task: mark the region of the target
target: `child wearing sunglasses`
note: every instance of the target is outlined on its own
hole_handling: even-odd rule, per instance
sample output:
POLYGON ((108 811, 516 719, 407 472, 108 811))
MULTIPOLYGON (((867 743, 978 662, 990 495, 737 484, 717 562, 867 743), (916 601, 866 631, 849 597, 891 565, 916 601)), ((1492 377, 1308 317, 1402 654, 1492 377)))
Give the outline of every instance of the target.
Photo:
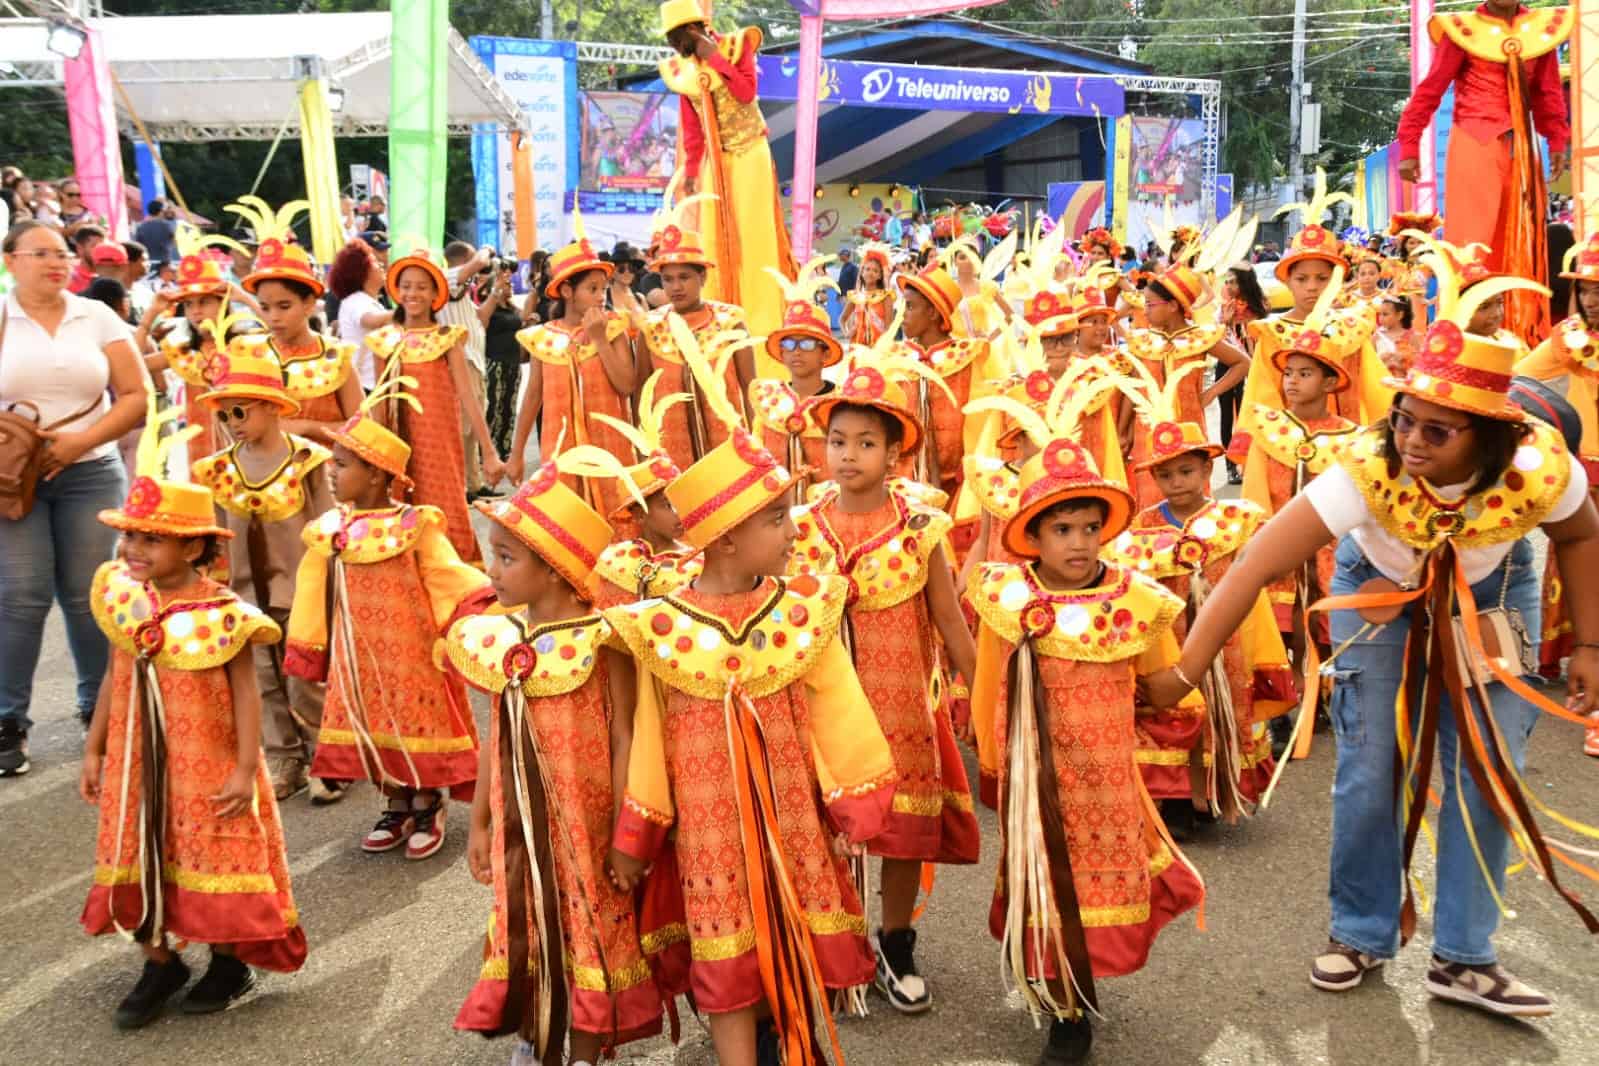
MULTIPOLYGON (((219 349, 229 352, 217 361, 211 389, 197 398, 235 443, 193 464, 193 480, 212 492, 221 525, 233 535, 227 546, 230 589, 245 603, 259 609, 281 627, 286 627, 295 592, 295 576, 304 552, 302 532, 308 523, 334 505, 321 468, 330 454, 321 444, 284 432, 279 420, 299 414, 299 405, 285 390, 279 365, 268 350, 240 339, 229 346, 223 343, 228 316, 212 324, 219 349)), ((275 794, 282 801, 311 786, 313 804, 333 803, 343 796, 338 785, 308 779, 308 767, 322 717, 324 688, 285 673, 282 644, 257 644, 253 652, 262 701, 262 742, 275 794)))
POLYGON ((805 415, 813 401, 834 391, 834 384, 823 379, 823 369, 837 365, 844 354, 841 344, 833 337, 826 311, 814 302, 817 291, 837 286, 823 271, 824 260, 818 257, 806 265, 794 283, 780 277, 785 309, 783 324, 767 336, 765 352, 788 372, 789 381, 763 377, 751 382, 749 389, 752 435, 801 480, 801 497, 810 483, 827 479, 825 430, 805 415))

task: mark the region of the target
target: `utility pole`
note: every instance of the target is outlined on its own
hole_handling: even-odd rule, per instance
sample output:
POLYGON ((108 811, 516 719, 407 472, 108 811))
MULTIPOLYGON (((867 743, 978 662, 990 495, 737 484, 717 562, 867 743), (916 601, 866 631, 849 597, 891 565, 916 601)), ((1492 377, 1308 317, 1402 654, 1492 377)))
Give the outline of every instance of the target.
POLYGON ((1307 0, 1295 0, 1290 112, 1289 176, 1294 202, 1303 200, 1304 170, 1301 148, 1303 111, 1307 8, 1307 0))
POLYGON ((555 40, 555 34, 553 4, 553 0, 540 0, 540 20, 541 24, 540 35, 543 40, 555 40))

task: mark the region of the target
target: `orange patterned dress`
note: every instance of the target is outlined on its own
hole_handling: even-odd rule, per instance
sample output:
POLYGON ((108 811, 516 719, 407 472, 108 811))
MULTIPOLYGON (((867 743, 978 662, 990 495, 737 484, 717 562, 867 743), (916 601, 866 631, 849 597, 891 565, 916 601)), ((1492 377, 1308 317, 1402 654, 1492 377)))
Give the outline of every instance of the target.
POLYGON ((329 682, 311 774, 336 780, 369 780, 401 789, 449 789, 456 799, 470 799, 477 772, 477 730, 460 680, 435 666, 433 646, 455 616, 480 609, 493 597, 484 574, 460 560, 444 533, 444 518, 435 508, 400 506, 363 512, 342 504, 314 521, 304 531, 306 550, 298 571, 284 669, 295 676, 329 682))
POLYGON ((613 846, 644 862, 658 856, 674 824, 691 955, 690 983, 699 1009, 715 1014, 761 1003, 764 950, 756 942, 779 936, 798 958, 814 962, 826 988, 843 989, 871 981, 874 970, 862 902, 854 891, 846 864, 830 847, 834 832, 864 843, 885 828, 896 775, 892 758, 838 635, 846 595, 841 578, 768 579, 750 593, 710 597, 690 586, 669 597, 644 601, 605 612, 642 671, 627 788, 613 846), (785 911, 782 892, 752 896, 752 882, 791 885, 799 913, 785 911))
POLYGON ((445 644, 449 660, 468 682, 492 694, 490 803, 494 905, 478 981, 457 1015, 455 1028, 490 1033, 534 1030, 535 981, 510 982, 514 958, 532 975, 555 949, 562 953, 573 1030, 610 1035, 609 1047, 660 1032, 663 998, 641 949, 633 896, 614 889, 605 870, 613 819, 610 697, 603 648, 612 630, 598 615, 534 625, 518 615, 479 615, 453 623, 445 644), (545 887, 546 898, 555 900, 559 926, 538 927, 529 859, 547 876, 553 866, 554 885, 545 887), (509 915, 522 915, 520 928, 510 928, 509 915), (512 745, 520 737, 524 755, 515 756, 512 745))
POLYGON ((935 486, 950 495, 952 508, 963 472, 963 457, 968 450, 968 421, 962 410, 970 400, 983 392, 987 382, 1001 381, 1005 376, 1003 366, 989 343, 980 339, 951 339, 924 349, 913 342, 905 342, 910 353, 942 378, 953 398, 919 379, 907 383, 907 390, 916 399, 918 419, 928 433, 929 443, 923 450, 930 450, 934 459, 939 483, 935 486))
POLYGON ((934 678, 940 672, 939 647, 924 591, 932 552, 946 539, 953 522, 946 513, 891 489, 883 507, 861 514, 840 509, 836 484, 819 485, 817 498, 794 518, 799 532, 794 559, 803 572, 840 574, 849 582, 850 598, 845 627, 846 640, 861 683, 892 752, 897 773, 893 803, 886 830, 868 845, 869 853, 887 858, 966 864, 977 862, 980 837, 964 767, 955 739, 947 702, 933 702, 934 678))
MULTIPOLYGON (((624 468, 635 463, 633 446, 620 432, 587 416, 597 412, 631 424, 630 398, 617 392, 607 376, 597 348, 582 325, 571 329, 555 322, 525 328, 516 335, 519 343, 542 367, 540 458, 547 460, 557 453, 557 442, 564 435, 564 447, 581 444, 597 446, 612 454, 624 468)), ((561 478, 616 527, 622 518, 615 513, 631 499, 617 482, 608 478, 587 479, 565 474, 561 478)), ((627 331, 626 321, 612 314, 607 323, 607 339, 613 340, 627 331)), ((626 519, 627 532, 631 532, 631 519, 626 519)))
POLYGON ((695 549, 656 552, 642 539, 615 540, 604 549, 598 559, 594 572, 598 582, 595 601, 597 607, 605 609, 651 597, 668 596, 699 575, 703 567, 703 556, 695 549))
POLYGON ((202 426, 202 432, 187 442, 188 458, 190 465, 219 449, 220 439, 213 413, 196 402, 197 397, 210 389, 211 366, 216 354, 214 343, 207 332, 199 347, 187 342, 179 343, 165 338, 160 345, 160 352, 166 360, 168 366, 184 383, 184 424, 202 426))
MULTIPOLYGON (((728 438, 729 430, 710 411, 672 336, 667 319, 673 308, 665 306, 649 312, 644 337, 650 353, 652 370, 663 374, 655 395, 664 396, 683 391, 693 397, 692 403, 677 404, 668 409, 663 420, 662 445, 679 469, 685 470, 695 461, 728 438)), ((701 309, 683 317, 710 359, 716 354, 708 347, 711 336, 721 332, 745 329, 744 309, 732 304, 706 300, 701 309)), ((737 410, 744 410, 735 360, 729 360, 723 375, 728 401, 737 410)))
MULTIPOLYGON (((984 564, 974 572, 969 592, 980 616, 978 676, 973 686, 973 715, 986 801, 993 797, 999 809, 1005 850, 1016 845, 1006 830, 1009 791, 1024 758, 1042 769, 1042 751, 1011 743, 1016 705, 1009 677, 1030 661, 1048 718, 1036 737, 1046 740, 1055 778, 1042 780, 1039 801, 1057 803, 1066 855, 1058 855, 1045 837, 1049 869, 1069 869, 1093 978, 1131 974, 1143 966, 1161 927, 1203 901, 1203 885, 1168 837, 1135 766, 1135 677, 1175 662, 1178 650, 1169 630, 1183 603, 1158 585, 1127 570, 1108 565, 1099 586, 1060 593, 1045 588, 1030 566, 984 564)), ((1004 849, 989 923, 996 940, 1006 935, 1011 888, 1004 849)), ((1031 979, 1060 977, 1054 958, 1028 955, 1025 966, 1031 979)), ((1062 928, 1058 894, 1049 892, 1050 930, 1062 928)), ((1015 937, 1038 920, 1026 904, 1015 937)), ((1029 824, 1042 816, 1030 811, 1029 824)))
POLYGON ((291 891, 283 832, 263 757, 258 762, 253 810, 235 819, 218 818, 212 801, 236 766, 237 738, 227 664, 254 643, 275 643, 281 634, 274 622, 221 586, 203 578, 165 597, 131 578, 120 561, 100 566, 91 591, 92 614, 112 644, 107 738, 101 778, 94 881, 80 920, 91 935, 138 930, 141 941, 154 943, 162 934, 194 942, 235 946, 239 959, 249 965, 288 973, 300 968, 308 950, 291 891), (141 865, 141 822, 158 818, 158 838, 145 845, 160 869, 146 871, 141 865), (146 703, 146 681, 160 691, 160 713, 146 703), (159 763, 148 756, 157 742, 165 756, 159 763))
MULTIPOLYGON (((1241 549, 1269 516, 1249 501, 1210 501, 1184 523, 1176 523, 1164 504, 1147 508, 1133 518, 1130 528, 1108 546, 1103 558, 1157 580, 1190 606, 1173 619, 1173 633, 1180 644, 1185 639, 1194 609, 1193 578, 1196 568, 1209 590, 1220 584, 1241 549)), ((1231 698, 1240 758, 1237 788, 1245 800, 1256 802, 1269 783, 1274 767, 1267 721, 1289 711, 1296 699, 1294 676, 1264 591, 1245 621, 1227 640, 1221 656, 1231 698)), ((1140 706, 1136 722, 1138 748, 1135 756, 1148 792, 1156 799, 1218 799, 1204 784, 1206 769, 1213 766, 1216 739, 1204 707, 1161 709, 1140 706)))
POLYGON ((858 286, 844 296, 845 304, 854 310, 848 338, 849 343, 868 346, 874 345, 882 336, 894 315, 896 297, 894 291, 888 288, 871 290, 858 286))
POLYGON ((403 374, 416 378, 415 397, 421 402, 421 412, 406 404, 395 404, 395 417, 387 422, 413 449, 407 471, 414 483, 411 498, 416 505, 436 507, 446 518, 449 539, 459 557, 473 563, 482 557, 472 526, 466 500, 464 447, 461 429, 462 402, 450 376, 448 353, 466 338, 465 327, 437 325, 411 329, 392 323, 367 334, 366 345, 384 366, 398 358, 403 374))

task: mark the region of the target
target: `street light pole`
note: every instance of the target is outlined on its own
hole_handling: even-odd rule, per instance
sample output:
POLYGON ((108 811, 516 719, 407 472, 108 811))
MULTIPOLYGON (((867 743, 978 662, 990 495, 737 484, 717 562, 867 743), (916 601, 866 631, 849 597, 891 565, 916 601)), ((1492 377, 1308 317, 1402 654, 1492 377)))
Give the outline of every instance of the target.
POLYGON ((1301 148, 1303 115, 1304 77, 1306 42, 1307 0, 1295 0, 1294 25, 1294 34, 1292 46, 1292 69, 1290 113, 1289 177, 1294 201, 1303 199, 1304 169, 1301 148))

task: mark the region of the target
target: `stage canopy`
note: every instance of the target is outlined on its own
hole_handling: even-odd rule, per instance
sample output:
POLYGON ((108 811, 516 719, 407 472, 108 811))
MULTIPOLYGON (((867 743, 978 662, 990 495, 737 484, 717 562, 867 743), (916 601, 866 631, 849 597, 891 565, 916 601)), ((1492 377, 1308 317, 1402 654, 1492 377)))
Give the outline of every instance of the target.
MULTIPOLYGON (((378 136, 388 131, 393 57, 390 13, 385 12, 137 17, 89 20, 102 36, 110 67, 154 139, 170 141, 265 140, 298 133, 300 120, 299 82, 320 72, 334 90, 343 89, 343 107, 332 116, 336 136, 378 136)), ((477 122, 520 128, 524 117, 455 29, 449 31, 448 127, 451 134, 469 134, 477 122)), ((45 24, 38 20, 0 19, 0 89, 7 85, 61 85, 61 59, 45 47, 45 24)), ((120 99, 117 108, 126 128, 132 124, 120 99)))

